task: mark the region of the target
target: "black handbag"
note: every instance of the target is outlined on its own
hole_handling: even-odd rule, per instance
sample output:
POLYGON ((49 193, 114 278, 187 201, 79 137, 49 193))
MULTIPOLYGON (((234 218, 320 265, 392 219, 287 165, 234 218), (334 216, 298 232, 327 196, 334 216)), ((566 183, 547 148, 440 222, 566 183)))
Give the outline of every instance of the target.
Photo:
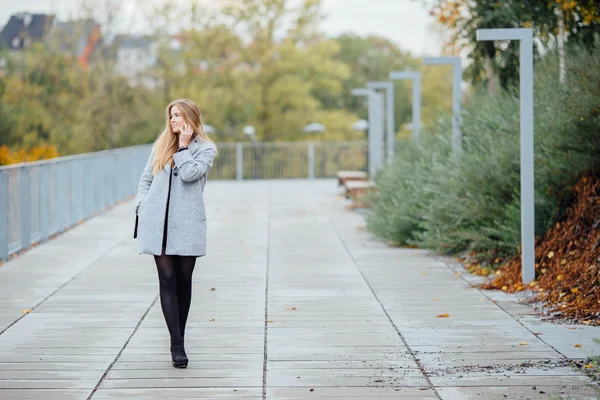
POLYGON ((133 237, 134 239, 137 238, 138 221, 138 216, 136 212, 136 214, 135 223, 133 237))

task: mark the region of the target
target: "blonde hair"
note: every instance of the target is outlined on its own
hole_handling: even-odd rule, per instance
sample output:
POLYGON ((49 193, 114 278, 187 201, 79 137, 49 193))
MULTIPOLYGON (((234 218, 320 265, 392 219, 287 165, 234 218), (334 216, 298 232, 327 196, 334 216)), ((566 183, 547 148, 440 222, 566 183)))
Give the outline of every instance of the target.
POLYGON ((157 174, 168 164, 173 162, 173 155, 179 148, 178 136, 173 131, 170 122, 170 114, 173 106, 177 106, 180 110, 185 122, 191 126, 194 132, 192 138, 197 136, 206 141, 213 142, 204 131, 202 123, 202 117, 198 107, 193 101, 186 99, 180 99, 171 102, 166 108, 165 123, 165 128, 155 141, 154 148, 154 157, 152 167, 153 176, 157 174))

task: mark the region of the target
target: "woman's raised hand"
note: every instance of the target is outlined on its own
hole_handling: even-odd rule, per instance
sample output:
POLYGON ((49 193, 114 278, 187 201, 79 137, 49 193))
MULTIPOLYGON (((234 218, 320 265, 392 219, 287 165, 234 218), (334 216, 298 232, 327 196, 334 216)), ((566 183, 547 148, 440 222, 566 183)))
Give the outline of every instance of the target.
POLYGON ((188 146, 189 143, 193 134, 193 130, 191 126, 187 123, 184 123, 180 129, 179 142, 179 147, 184 147, 188 146))

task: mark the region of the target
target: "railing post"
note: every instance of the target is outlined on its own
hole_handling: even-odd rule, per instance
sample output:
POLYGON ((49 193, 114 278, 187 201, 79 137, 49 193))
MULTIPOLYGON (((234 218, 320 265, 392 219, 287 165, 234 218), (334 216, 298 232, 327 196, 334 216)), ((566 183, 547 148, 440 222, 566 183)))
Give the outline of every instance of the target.
POLYGON ((8 171, 0 171, 0 261, 7 261, 8 259, 9 224, 8 211, 9 194, 8 191, 8 171))
POLYGON ((315 179, 315 143, 309 143, 308 146, 308 179, 315 179))
POLYGON ((61 233, 65 231, 66 223, 66 205, 67 205, 65 185, 66 180, 65 174, 66 174, 64 161, 57 164, 57 186, 56 193, 57 191, 56 204, 57 223, 56 225, 57 229, 57 233, 61 233))
POLYGON ((243 143, 237 143, 236 146, 236 179, 239 180, 243 180, 244 163, 243 156, 243 143))
POLYGON ((20 209, 21 213, 20 220, 20 231, 21 235, 20 239, 21 249, 28 249, 31 241, 30 228, 31 230, 30 221, 31 210, 30 187, 30 172, 29 167, 23 166, 25 167, 20 168, 20 188, 21 192, 20 197, 20 209))
POLYGON ((49 215, 50 209, 49 205, 48 188, 48 170, 45 166, 39 169, 39 207, 40 229, 40 241, 44 241, 48 239, 49 235, 49 215))

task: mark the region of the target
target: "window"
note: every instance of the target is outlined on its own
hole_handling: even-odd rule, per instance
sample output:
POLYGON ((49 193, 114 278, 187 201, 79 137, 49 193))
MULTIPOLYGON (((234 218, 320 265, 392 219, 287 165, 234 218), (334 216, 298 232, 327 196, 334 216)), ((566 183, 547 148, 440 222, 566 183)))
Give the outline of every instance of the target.
POLYGON ((28 27, 31 23, 33 18, 31 14, 27 13, 23 15, 23 23, 25 27, 28 27))
POLYGON ((13 37, 12 41, 11 42, 11 48, 16 49, 20 48, 22 42, 20 37, 13 37))

